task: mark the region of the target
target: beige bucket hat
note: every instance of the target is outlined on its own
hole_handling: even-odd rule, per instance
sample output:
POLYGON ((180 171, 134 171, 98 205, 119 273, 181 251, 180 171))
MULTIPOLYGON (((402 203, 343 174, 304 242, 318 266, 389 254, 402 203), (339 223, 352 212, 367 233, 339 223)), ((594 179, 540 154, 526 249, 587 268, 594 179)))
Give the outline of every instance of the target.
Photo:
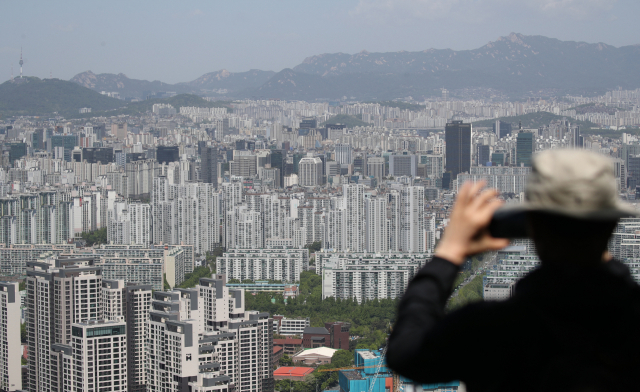
POLYGON ((618 196, 616 179, 610 159, 600 154, 585 150, 573 149, 556 149, 540 152, 534 156, 531 173, 525 191, 525 203, 513 208, 528 211, 537 211, 564 215, 575 218, 594 220, 616 220, 623 217, 638 216, 639 212, 633 206, 620 200, 618 196))

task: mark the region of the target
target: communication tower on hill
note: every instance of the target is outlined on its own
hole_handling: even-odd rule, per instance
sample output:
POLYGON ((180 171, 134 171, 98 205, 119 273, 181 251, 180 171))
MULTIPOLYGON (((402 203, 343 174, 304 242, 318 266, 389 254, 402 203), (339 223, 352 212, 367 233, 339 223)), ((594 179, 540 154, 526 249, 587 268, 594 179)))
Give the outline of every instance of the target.
POLYGON ((20 76, 21 80, 23 76, 23 65, 24 61, 23 63, 22 52, 22 47, 21 49, 21 54, 19 63, 20 67, 20 76))

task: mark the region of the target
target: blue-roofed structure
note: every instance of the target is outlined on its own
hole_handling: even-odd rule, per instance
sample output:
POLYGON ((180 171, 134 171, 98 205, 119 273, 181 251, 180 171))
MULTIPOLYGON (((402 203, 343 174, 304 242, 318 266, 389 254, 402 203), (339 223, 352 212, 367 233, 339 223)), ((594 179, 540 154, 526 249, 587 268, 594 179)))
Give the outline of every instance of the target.
MULTIPOLYGON (((339 373, 339 382, 340 392, 367 392, 371 390, 371 384, 375 378, 375 383, 371 392, 393 392, 393 375, 390 369, 386 365, 386 360, 383 358, 377 377, 378 378, 374 377, 380 360, 381 352, 370 350, 356 349, 354 355, 354 367, 364 367, 364 369, 348 370, 341 370, 339 373)), ((402 391, 411 392, 461 392, 465 391, 464 385, 457 381, 429 384, 415 384, 411 380, 401 377, 403 385, 402 391)))

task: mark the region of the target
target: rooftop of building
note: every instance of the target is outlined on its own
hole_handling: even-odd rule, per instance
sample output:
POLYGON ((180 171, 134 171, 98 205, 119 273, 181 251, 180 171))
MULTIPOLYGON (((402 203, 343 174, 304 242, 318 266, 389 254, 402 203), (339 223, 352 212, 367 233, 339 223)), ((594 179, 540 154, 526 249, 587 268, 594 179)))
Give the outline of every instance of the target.
POLYGON ((308 375, 313 372, 314 368, 308 367, 280 367, 273 372, 273 376, 286 376, 303 377, 308 375))
POLYGON ((353 370, 348 370, 346 371, 341 371, 344 376, 349 380, 364 380, 364 378, 361 374, 360 372, 353 370))
POLYGON ((287 338, 283 339, 273 339, 273 344, 276 345, 290 345, 288 344, 295 345, 302 345, 302 339, 294 338, 287 338))
POLYGON ((306 357, 323 356, 331 358, 336 351, 339 350, 327 347, 317 347, 319 348, 307 349, 293 357, 302 360, 306 357))
POLYGON ((302 332, 305 334, 329 334, 329 332, 326 328, 322 327, 305 327, 304 331, 302 332))

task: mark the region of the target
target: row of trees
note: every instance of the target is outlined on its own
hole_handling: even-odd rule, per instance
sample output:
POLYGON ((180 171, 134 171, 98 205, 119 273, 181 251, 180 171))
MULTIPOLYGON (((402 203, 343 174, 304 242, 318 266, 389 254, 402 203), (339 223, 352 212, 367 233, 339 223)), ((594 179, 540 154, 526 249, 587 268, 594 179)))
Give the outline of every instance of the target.
POLYGON ((396 317, 397 300, 390 299, 366 301, 360 304, 353 299, 342 300, 330 297, 322 301, 321 277, 310 271, 301 272, 300 287, 299 285, 300 295, 296 298, 290 298, 285 305, 282 295, 270 293, 258 293, 246 296, 246 309, 258 310, 264 312, 268 312, 272 315, 279 314, 288 317, 310 317, 311 326, 322 327, 326 322, 342 321, 352 323, 351 334, 355 339, 351 341, 350 348, 377 349, 384 345, 390 325, 396 317))
POLYGON ((86 242, 88 246, 98 245, 107 243, 107 228, 105 227, 103 228, 89 232, 82 232, 81 236, 86 242))

